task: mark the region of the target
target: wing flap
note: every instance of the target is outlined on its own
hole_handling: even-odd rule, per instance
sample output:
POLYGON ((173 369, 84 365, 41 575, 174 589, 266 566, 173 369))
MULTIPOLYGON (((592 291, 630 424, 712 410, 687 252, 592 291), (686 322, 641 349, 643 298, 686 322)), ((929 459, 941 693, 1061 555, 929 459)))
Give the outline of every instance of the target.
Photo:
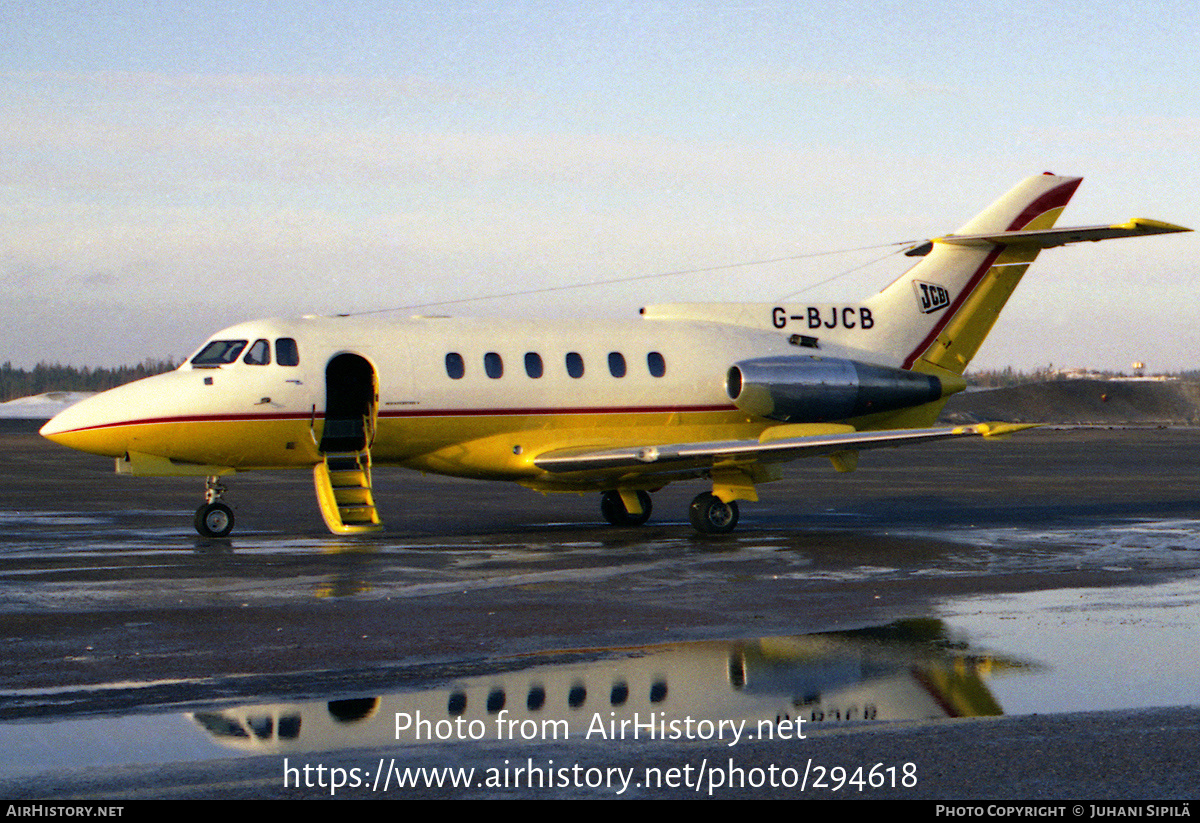
POLYGON ((685 471, 720 462, 755 461, 765 463, 781 462, 801 457, 828 455, 846 451, 898 446, 943 439, 978 436, 991 438, 1006 436, 1037 424, 980 423, 974 425, 878 431, 855 431, 770 439, 721 441, 596 449, 562 449, 543 453, 534 459, 534 466, 554 474, 623 470, 660 474, 674 470, 685 471))

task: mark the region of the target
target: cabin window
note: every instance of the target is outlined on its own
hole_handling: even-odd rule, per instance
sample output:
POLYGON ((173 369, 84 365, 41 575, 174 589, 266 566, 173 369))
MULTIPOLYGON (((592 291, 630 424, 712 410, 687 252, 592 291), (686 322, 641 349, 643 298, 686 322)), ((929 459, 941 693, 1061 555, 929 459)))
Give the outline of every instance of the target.
POLYGON ((458 353, 451 352, 445 356, 445 365, 448 376, 452 379, 458 380, 463 378, 465 373, 465 364, 462 356, 458 353))
POLYGON ((454 691, 449 697, 447 705, 447 712, 452 716, 460 716, 465 713, 467 706, 467 695, 461 691, 454 691))
POLYGON ((611 352, 608 356, 608 367, 613 377, 618 378, 623 378, 626 374, 626 361, 622 354, 618 352, 611 352))
POLYGON ((654 377, 664 377, 666 368, 663 355, 658 352, 650 352, 647 356, 647 362, 649 373, 654 377))
POLYGON ((531 378, 537 379, 543 376, 544 371, 542 358, 536 352, 530 352, 525 354, 524 362, 527 375, 531 378))
POLYGON ((565 361, 568 374, 573 378, 581 378, 584 373, 584 364, 582 356, 576 352, 570 352, 565 356, 565 361))
POLYGON ((497 688, 488 693, 486 707, 488 714, 495 714, 504 708, 506 701, 506 695, 503 689, 497 688))
POLYGON ((568 706, 574 709, 580 708, 586 700, 587 692, 585 686, 581 683, 577 682, 571 688, 568 694, 568 706))
POLYGON ((190 362, 194 366, 205 366, 214 367, 234 362, 247 344, 247 340, 214 340, 205 345, 201 351, 194 356, 190 362))
POLYGON ((489 378, 497 379, 503 376, 503 362, 501 357, 498 353, 492 352, 487 352, 484 357, 485 372, 489 378))
POLYGON ((264 339, 259 339, 252 344, 243 359, 243 362, 253 365, 266 365, 270 363, 271 359, 269 342, 264 339))
POLYGON ((623 681, 618 681, 613 684, 610 696, 610 703, 614 706, 623 706, 627 701, 629 693, 628 685, 623 681))
POLYGON ((527 695, 526 706, 529 711, 537 711, 543 708, 545 703, 546 695, 544 687, 540 685, 532 685, 527 695))
POLYGON ((655 681, 651 687, 649 697, 651 703, 655 704, 663 702, 666 698, 668 693, 668 689, 666 681, 661 679, 655 681))
POLYGON ((297 343, 294 338, 277 338, 275 342, 277 364, 283 366, 298 366, 300 361, 297 343))

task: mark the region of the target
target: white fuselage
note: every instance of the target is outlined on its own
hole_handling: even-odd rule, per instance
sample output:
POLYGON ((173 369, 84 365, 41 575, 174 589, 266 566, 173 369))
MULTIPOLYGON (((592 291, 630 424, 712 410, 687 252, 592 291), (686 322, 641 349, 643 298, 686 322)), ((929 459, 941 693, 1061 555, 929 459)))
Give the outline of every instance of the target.
POLYGON ((693 320, 639 318, 632 321, 523 320, 423 317, 395 320, 366 317, 308 317, 245 322, 220 331, 211 340, 245 341, 246 348, 231 362, 205 368, 188 362, 177 370, 114 389, 62 412, 42 433, 76 449, 117 457, 130 453, 238 470, 311 466, 321 459, 318 447, 327 407, 327 365, 340 354, 354 354, 368 362, 377 386, 372 461, 464 476, 533 481, 543 473, 532 464, 534 456, 558 448, 754 437, 769 424, 737 410, 725 391, 728 367, 747 358, 777 355, 810 356, 843 351, 799 349, 780 331, 693 320), (247 362, 247 352, 256 340, 273 344, 282 338, 296 341, 298 364, 247 362))

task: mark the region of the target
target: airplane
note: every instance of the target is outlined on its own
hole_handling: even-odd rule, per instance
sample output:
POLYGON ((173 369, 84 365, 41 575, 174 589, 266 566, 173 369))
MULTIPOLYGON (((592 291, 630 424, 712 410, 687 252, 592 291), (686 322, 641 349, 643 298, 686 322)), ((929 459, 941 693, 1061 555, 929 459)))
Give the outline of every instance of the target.
POLYGON ((947 398, 967 386, 962 375, 1022 276, 1041 250, 1070 243, 1190 231, 1183 227, 1139 217, 1122 224, 1057 229, 1053 226, 1083 178, 1045 174, 1027 178, 954 233, 913 245, 904 254, 920 258, 904 275, 867 299, 835 303, 680 303, 645 306, 633 320, 467 319, 445 317, 313 316, 243 322, 218 332, 176 370, 111 389, 61 411, 40 430, 44 437, 74 449, 115 458, 117 471, 138 476, 205 476, 205 500, 195 514, 195 528, 204 537, 225 537, 235 525, 221 478, 239 471, 298 468, 312 471, 320 510, 331 533, 354 535, 383 529, 372 491, 372 467, 385 465, 482 480, 509 480, 541 492, 599 492, 601 515, 614 526, 640 526, 651 516, 651 493, 672 482, 700 478, 710 487, 691 501, 688 518, 700 534, 730 533, 740 518, 737 501, 758 501, 757 486, 782 477, 782 463, 802 457, 825 456, 837 471, 853 471, 861 450, 967 437, 1001 438, 1028 426, 1011 424, 934 425, 947 398))
POLYGON ((489 740, 610 740, 631 738, 639 718, 641 740, 651 736, 647 723, 665 720, 654 739, 678 740, 674 718, 691 718, 694 726, 739 727, 754 735, 774 725, 773 735, 796 735, 832 724, 1000 716, 1004 711, 987 684, 991 676, 1022 668, 1017 661, 972 652, 953 640, 941 620, 919 619, 848 631, 727 641, 696 641, 631 647, 547 652, 522 656, 527 664, 516 670, 492 660, 445 683, 364 697, 236 706, 190 714, 192 721, 223 746, 249 753, 324 752, 385 746, 489 740), (565 662, 544 662, 566 656, 565 662))

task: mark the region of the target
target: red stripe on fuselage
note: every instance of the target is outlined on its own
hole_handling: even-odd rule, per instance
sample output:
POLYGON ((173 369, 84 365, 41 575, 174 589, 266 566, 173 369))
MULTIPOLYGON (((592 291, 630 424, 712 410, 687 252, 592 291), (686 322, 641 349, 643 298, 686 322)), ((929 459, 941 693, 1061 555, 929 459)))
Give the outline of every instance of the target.
MULTIPOLYGON (((533 416, 547 416, 552 415, 685 413, 737 411, 736 405, 686 406, 536 408, 460 409, 445 409, 425 410, 421 409, 385 410, 379 412, 379 418, 452 417, 533 416)), ((129 426, 180 423, 221 422, 252 422, 274 420, 324 420, 325 414, 319 411, 315 416, 310 412, 302 413, 251 414, 237 415, 197 415, 139 419, 94 425, 59 432, 63 434, 129 426)))
POLYGON ((379 417, 498 416, 535 416, 554 415, 619 414, 686 413, 728 411, 737 411, 737 406, 729 405, 617 407, 521 408, 504 408, 488 409, 384 410, 379 412, 379 417))

